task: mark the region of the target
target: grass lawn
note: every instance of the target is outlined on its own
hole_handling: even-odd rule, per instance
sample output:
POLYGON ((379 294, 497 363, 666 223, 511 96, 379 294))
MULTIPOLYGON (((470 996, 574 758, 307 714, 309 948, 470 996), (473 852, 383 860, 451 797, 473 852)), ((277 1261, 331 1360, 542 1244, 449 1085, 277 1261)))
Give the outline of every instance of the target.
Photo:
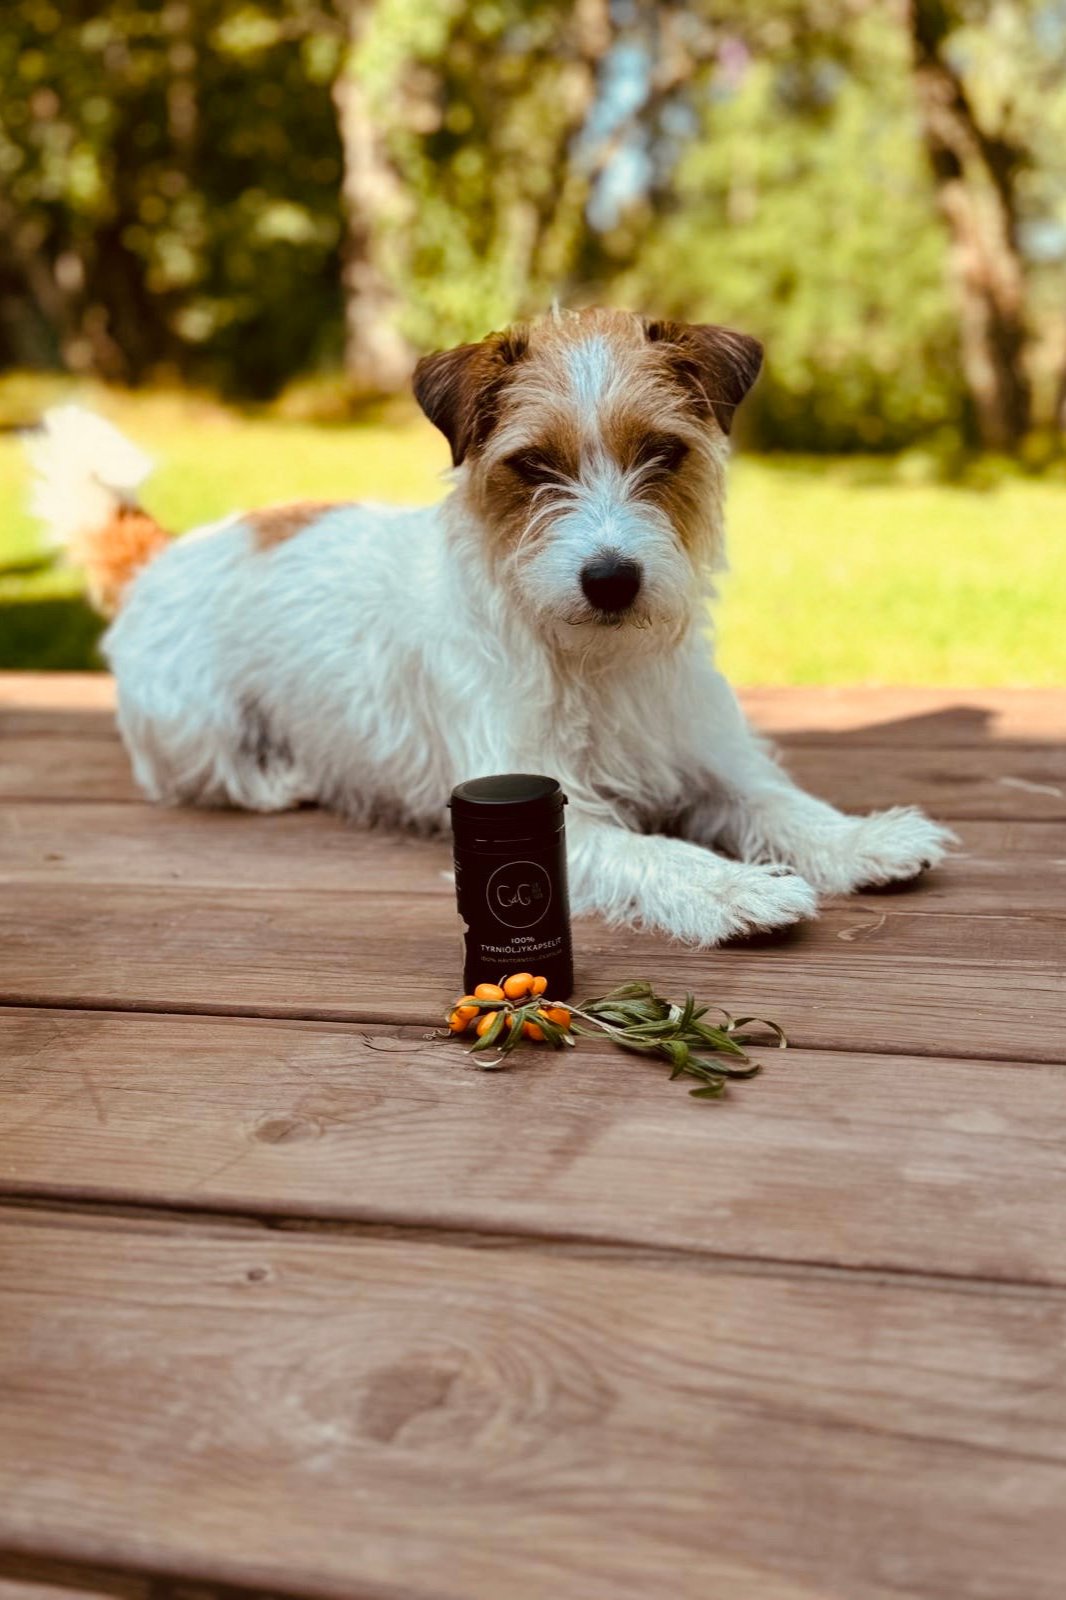
MULTIPOLYGON (((1066 682, 1066 482, 1006 476, 985 490, 908 482, 908 468, 866 461, 741 458, 734 464, 730 516, 732 572, 723 580, 718 625, 722 663, 735 681, 748 684, 893 683, 953 686, 1044 685, 1066 682)), ((235 509, 304 495, 427 502, 440 496, 445 444, 423 419, 406 413, 384 423, 321 425, 239 414, 195 397, 93 395, 91 401, 157 454, 160 468, 147 487, 145 502, 167 527, 180 531, 235 509)), ((78 667, 98 664, 92 652, 98 626, 82 602, 77 575, 49 563, 23 507, 26 477, 16 436, 6 431, 0 447, 0 667, 78 667)), ((28 423, 59 391, 52 381, 13 379, 0 385, 0 423, 28 423)))

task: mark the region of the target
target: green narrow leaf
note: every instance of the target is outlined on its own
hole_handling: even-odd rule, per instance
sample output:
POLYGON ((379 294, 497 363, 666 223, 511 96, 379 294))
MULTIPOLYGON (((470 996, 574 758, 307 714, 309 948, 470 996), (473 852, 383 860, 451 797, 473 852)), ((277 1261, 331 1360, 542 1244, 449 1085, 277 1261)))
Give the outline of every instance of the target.
MULTIPOLYGON (((783 1029, 776 1023, 770 1020, 752 1016, 733 1019, 733 1027, 737 1028, 755 1025, 773 1034, 777 1040, 778 1048, 787 1048, 787 1038, 783 1029)), ((741 1042, 759 1042, 753 1039, 751 1035, 744 1035, 741 1042)))
POLYGON ((488 1050, 494 1046, 504 1028, 505 1023, 503 1011, 497 1011, 490 1026, 476 1041, 470 1048, 470 1053, 476 1053, 488 1050))
POLYGON ((750 1079, 757 1075, 763 1070, 759 1063, 751 1062, 743 1066, 738 1066, 729 1061, 715 1060, 708 1064, 708 1069, 713 1076, 719 1076, 739 1081, 750 1079))

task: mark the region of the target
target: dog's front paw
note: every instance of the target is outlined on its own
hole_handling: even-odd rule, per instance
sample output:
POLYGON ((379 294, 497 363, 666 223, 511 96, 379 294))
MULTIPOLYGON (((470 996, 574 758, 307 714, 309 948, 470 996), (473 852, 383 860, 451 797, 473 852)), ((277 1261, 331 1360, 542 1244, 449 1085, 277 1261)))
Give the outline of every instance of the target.
POLYGON ((823 893, 847 893, 862 888, 909 880, 942 861, 958 836, 914 807, 899 807, 850 820, 847 825, 827 837, 813 860, 804 862, 804 870, 823 893))
POLYGON ((756 932, 776 929, 817 915, 817 892, 806 879, 782 865, 725 864, 718 883, 712 892, 714 904, 707 910, 713 924, 713 937, 704 942, 716 943, 756 932))

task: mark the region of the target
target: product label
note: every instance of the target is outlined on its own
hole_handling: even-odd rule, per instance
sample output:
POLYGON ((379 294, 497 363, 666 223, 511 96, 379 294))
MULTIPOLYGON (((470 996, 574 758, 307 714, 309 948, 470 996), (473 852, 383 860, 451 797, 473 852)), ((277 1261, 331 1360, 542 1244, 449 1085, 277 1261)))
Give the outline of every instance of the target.
POLYGON ((551 905, 552 887, 550 876, 544 868, 534 861, 522 860, 499 867, 492 874, 487 884, 486 895, 489 910, 496 920, 513 929, 530 928, 542 920, 551 905))
POLYGON ((496 981, 509 971, 526 970, 547 975, 557 998, 569 990, 571 959, 565 852, 561 842, 552 851, 508 859, 456 852, 456 885, 460 915, 466 927, 466 987, 481 981, 496 981))

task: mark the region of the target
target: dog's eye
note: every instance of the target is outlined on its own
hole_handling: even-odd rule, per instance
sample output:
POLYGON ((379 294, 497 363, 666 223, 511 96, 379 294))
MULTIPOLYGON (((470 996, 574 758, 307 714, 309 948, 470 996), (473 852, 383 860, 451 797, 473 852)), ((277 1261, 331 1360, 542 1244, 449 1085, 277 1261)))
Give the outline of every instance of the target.
POLYGON ((564 474, 558 464, 540 451, 526 450, 515 454, 507 458, 504 464, 524 482, 533 486, 560 481, 564 474))
POLYGON ((689 446, 684 440, 674 435, 656 434, 647 437, 642 441, 636 453, 634 465, 642 469, 645 479, 665 476, 677 470, 689 453, 689 446))

